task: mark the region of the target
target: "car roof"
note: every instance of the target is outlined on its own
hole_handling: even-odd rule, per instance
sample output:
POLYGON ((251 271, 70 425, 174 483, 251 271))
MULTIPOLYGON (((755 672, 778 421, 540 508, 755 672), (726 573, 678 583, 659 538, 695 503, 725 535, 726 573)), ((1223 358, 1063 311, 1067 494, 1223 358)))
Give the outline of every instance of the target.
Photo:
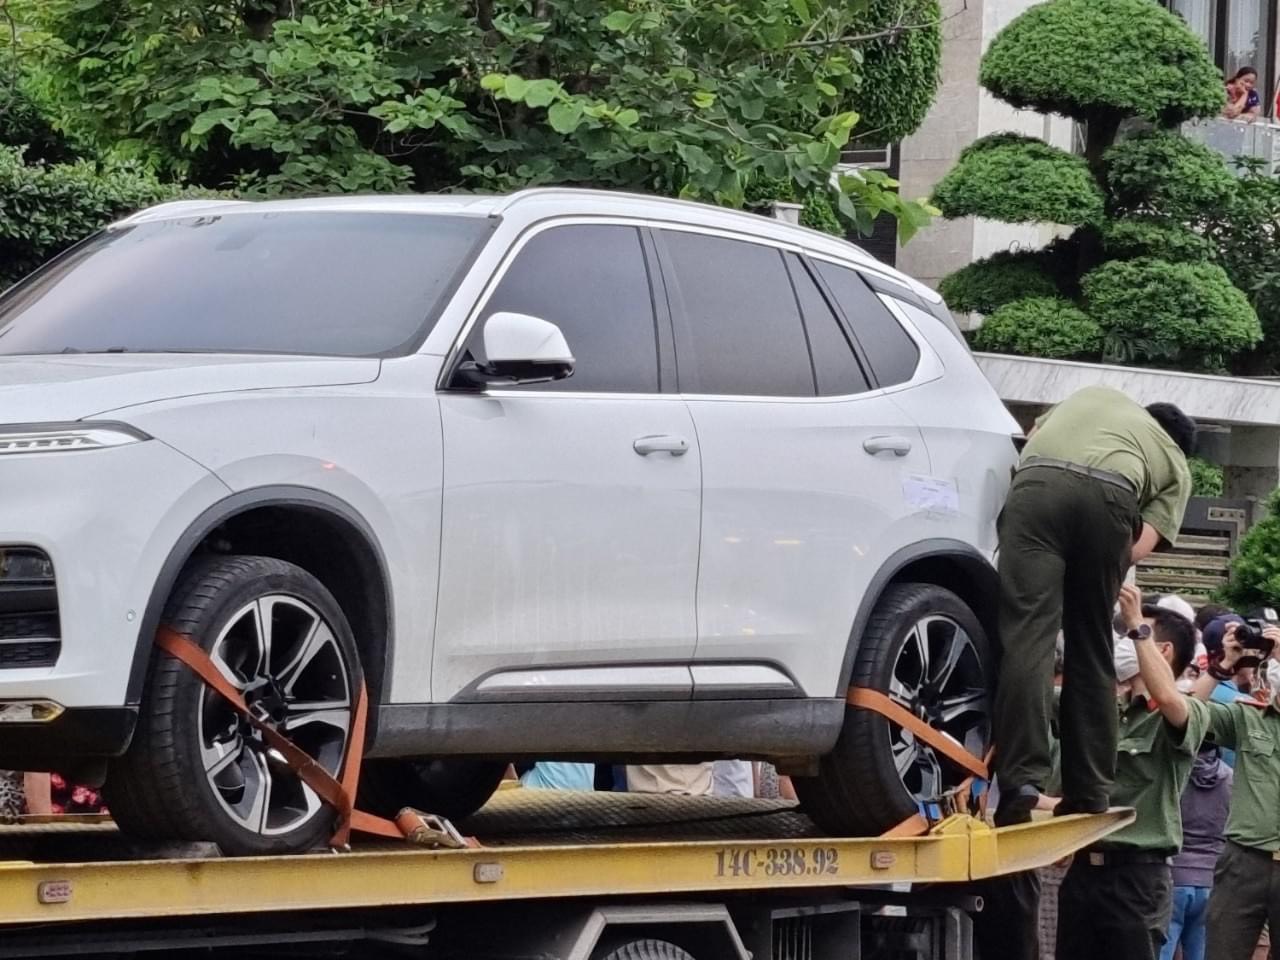
POLYGON ((491 217, 519 211, 534 220, 556 216, 621 216, 724 229, 795 245, 845 261, 853 261, 898 281, 926 299, 938 301, 936 291, 879 261, 864 250, 840 238, 766 216, 703 203, 633 193, 577 188, 548 187, 525 189, 508 195, 460 194, 357 195, 254 201, 219 199, 199 199, 174 201, 150 207, 119 222, 126 225, 192 217, 203 214, 356 212, 378 214, 416 214, 491 217))

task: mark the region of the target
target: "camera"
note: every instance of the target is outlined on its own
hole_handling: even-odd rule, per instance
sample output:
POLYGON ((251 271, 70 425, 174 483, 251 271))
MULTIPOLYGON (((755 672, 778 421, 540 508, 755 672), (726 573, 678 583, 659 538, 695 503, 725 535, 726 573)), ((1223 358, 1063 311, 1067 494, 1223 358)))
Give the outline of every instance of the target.
POLYGON ((1246 618, 1244 623, 1238 625, 1235 632, 1235 638, 1240 644, 1244 652, 1237 662, 1238 667, 1255 667, 1264 659, 1271 654, 1274 643, 1263 635, 1264 629, 1280 621, 1275 610, 1269 608, 1259 612, 1256 616, 1246 618))

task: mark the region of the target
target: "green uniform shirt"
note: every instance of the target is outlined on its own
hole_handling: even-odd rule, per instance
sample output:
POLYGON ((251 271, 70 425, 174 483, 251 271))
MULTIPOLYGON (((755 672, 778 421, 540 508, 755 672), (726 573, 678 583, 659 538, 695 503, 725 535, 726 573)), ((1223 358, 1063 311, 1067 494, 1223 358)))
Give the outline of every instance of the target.
POLYGON ((1169 543, 1175 542, 1191 492, 1191 477, 1184 454, 1167 433, 1144 408, 1119 391, 1104 387, 1087 387, 1076 392, 1037 420, 1037 429, 1024 448, 1023 459, 1036 456, 1062 460, 1119 474, 1132 482, 1143 518, 1169 543))
POLYGON ((1136 811, 1136 821, 1105 838, 1103 845, 1155 851, 1178 851, 1182 844, 1181 795, 1189 779, 1197 752, 1209 729, 1210 723, 1209 704, 1188 697, 1188 722, 1185 730, 1178 730, 1169 725, 1159 711, 1153 708, 1145 698, 1133 698, 1120 714, 1116 775, 1110 797, 1112 805, 1133 807, 1136 811))
POLYGON ((1230 813, 1225 833, 1227 838, 1241 845, 1270 852, 1280 851, 1280 714, 1272 707, 1262 708, 1246 702, 1220 703, 1213 702, 1206 705, 1210 711, 1209 736, 1216 742, 1236 751, 1235 774, 1230 813))

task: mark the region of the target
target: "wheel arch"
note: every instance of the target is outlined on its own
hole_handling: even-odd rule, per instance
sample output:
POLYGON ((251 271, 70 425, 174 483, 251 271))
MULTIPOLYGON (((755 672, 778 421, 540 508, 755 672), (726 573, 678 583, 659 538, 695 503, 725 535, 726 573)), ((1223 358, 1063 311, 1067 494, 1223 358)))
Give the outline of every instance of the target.
POLYGON ((890 556, 874 577, 856 613, 841 669, 837 695, 848 688, 859 643, 875 608, 888 588, 897 583, 927 583, 942 587, 958 595, 974 612, 986 631, 993 649, 999 657, 1000 645, 997 628, 999 580, 995 567, 982 553, 962 540, 931 539, 903 547, 890 556))
MULTIPOLYGON (((207 508, 172 546, 151 591, 140 625, 129 677, 127 701, 132 706, 141 702, 152 645, 165 605, 186 568, 205 553, 249 554, 273 557, 297 564, 315 576, 331 592, 350 621, 368 685, 371 704, 377 705, 390 677, 394 644, 394 631, 391 586, 386 560, 371 526, 355 508, 331 494, 311 488, 280 485, 240 491, 207 508)), ((369 718, 369 737, 375 732, 377 709, 372 709, 369 718)))

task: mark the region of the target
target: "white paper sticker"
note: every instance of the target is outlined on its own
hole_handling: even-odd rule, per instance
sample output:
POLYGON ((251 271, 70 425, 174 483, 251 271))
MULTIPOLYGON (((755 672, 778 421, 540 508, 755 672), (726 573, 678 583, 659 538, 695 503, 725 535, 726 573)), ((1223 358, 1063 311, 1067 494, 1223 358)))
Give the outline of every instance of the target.
POLYGON ((956 481, 913 474, 905 478, 902 486, 904 499, 907 505, 919 510, 953 514, 959 513, 960 507, 958 489, 956 481))

